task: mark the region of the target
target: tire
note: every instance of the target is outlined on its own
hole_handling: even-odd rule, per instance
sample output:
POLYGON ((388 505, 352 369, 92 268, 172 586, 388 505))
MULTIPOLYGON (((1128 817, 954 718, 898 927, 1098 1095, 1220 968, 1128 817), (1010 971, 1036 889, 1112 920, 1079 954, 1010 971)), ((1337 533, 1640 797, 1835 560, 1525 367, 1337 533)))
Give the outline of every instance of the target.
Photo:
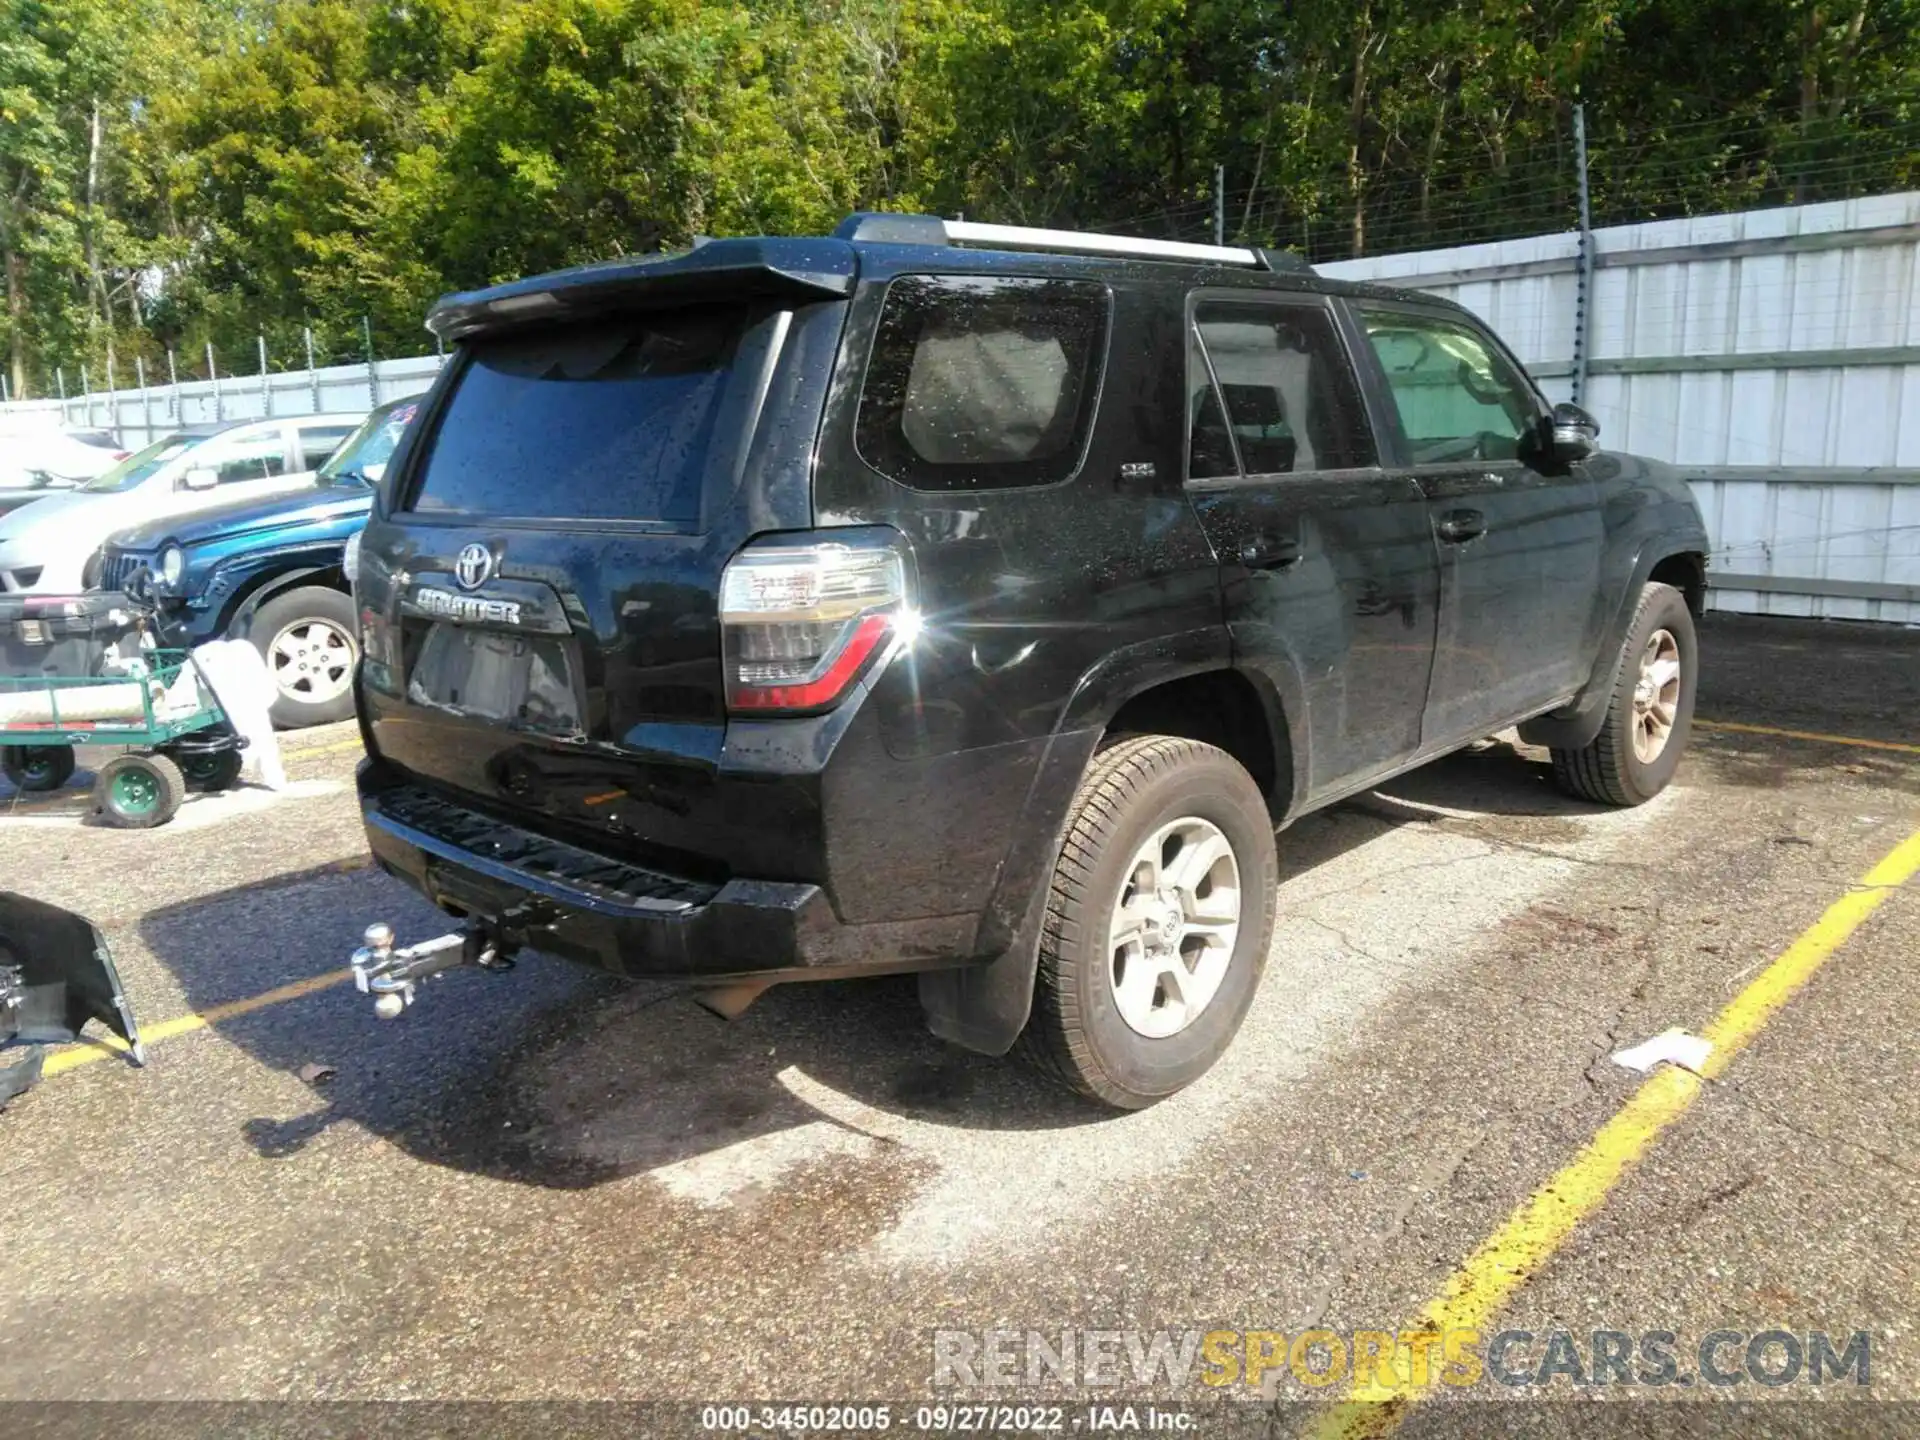
MULTIPOLYGON (((1203 1074, 1231 1043, 1256 992, 1271 938, 1277 874, 1273 825, 1259 790, 1246 770, 1221 749, 1179 737, 1141 736, 1124 738, 1097 753, 1073 800, 1063 844, 1052 876, 1040 944, 1034 1008, 1018 1048, 1024 1060, 1070 1089, 1116 1108, 1136 1111, 1171 1095, 1203 1074), (1114 944, 1116 909, 1128 895, 1170 927, 1196 912, 1189 896, 1178 911, 1138 892, 1135 862, 1156 837, 1165 837, 1158 851, 1169 878, 1180 876, 1179 855, 1190 853, 1197 864, 1213 845, 1207 828, 1227 844, 1238 878, 1238 924, 1230 944, 1202 950, 1199 960, 1180 959, 1193 937, 1179 935, 1177 952, 1163 948, 1171 931, 1151 923, 1141 928, 1144 943, 1114 944), (1195 1005, 1177 1010, 1166 982, 1177 974, 1195 979, 1195 1005), (1155 981, 1150 992, 1121 983, 1137 964, 1155 981), (1201 999, 1203 974, 1218 975, 1208 999, 1201 999)), ((1191 896, 1219 897, 1223 871, 1216 861, 1207 883, 1190 886, 1191 896)))
POLYGON ((0 769, 19 792, 46 792, 60 789, 72 777, 76 767, 75 751, 70 745, 0 746, 0 769))
MULTIPOLYGON (((1603 726, 1592 744, 1579 749, 1552 749, 1555 782, 1567 794, 1587 801, 1617 806, 1639 806, 1660 793, 1674 777, 1689 738, 1698 676, 1698 650, 1692 615, 1680 590, 1655 581, 1644 586, 1619 657, 1603 726), (1678 667, 1677 690, 1668 706, 1655 703, 1643 709, 1640 700, 1650 693, 1642 687, 1643 674, 1651 683, 1661 672, 1646 674, 1642 663, 1666 647, 1662 637, 1670 638, 1678 667), (1655 750, 1645 729, 1665 711, 1671 719, 1655 750)), ((1651 692, 1656 703, 1665 687, 1654 687, 1651 692)))
POLYGON ((239 780, 245 758, 237 748, 219 751, 197 750, 171 750, 166 752, 179 768, 189 792, 216 793, 230 788, 239 780))
POLYGON ((257 608, 248 623, 246 637, 262 655, 276 686, 276 698, 269 712, 276 729, 295 729, 344 720, 353 715, 352 672, 358 658, 357 613, 350 595, 324 586, 302 586, 277 595, 257 608))
POLYGON ((126 754, 112 758, 99 770, 93 792, 96 811, 105 827, 119 829, 147 829, 166 823, 177 811, 186 794, 186 782, 176 762, 162 754, 144 755, 126 754))

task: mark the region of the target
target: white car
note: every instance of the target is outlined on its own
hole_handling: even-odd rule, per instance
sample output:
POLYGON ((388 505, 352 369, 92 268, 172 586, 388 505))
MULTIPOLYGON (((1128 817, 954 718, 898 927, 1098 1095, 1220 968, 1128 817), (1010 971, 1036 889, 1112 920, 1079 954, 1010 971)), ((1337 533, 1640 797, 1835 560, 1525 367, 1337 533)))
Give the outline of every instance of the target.
POLYGON ((313 484, 316 467, 361 423, 364 413, 340 413, 184 428, 140 450, 77 489, 51 494, 0 517, 0 593, 76 593, 86 588, 88 562, 112 533, 152 519, 198 511, 241 499, 296 491, 313 484))
POLYGON ((24 485, 35 479, 78 482, 94 478, 126 456, 126 451, 113 445, 110 438, 95 432, 72 432, 50 422, 0 432, 0 489, 24 485))
POLYGON ((51 416, 11 419, 0 414, 0 515, 52 493, 72 488, 94 478, 126 457, 127 452, 103 432, 62 429, 51 416))

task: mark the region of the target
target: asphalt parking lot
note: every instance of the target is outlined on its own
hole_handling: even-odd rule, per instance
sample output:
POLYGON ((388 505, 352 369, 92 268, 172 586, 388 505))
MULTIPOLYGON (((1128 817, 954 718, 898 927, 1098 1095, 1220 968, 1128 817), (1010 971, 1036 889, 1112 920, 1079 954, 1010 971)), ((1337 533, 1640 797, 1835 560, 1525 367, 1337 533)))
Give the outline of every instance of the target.
MULTIPOLYGON (((949 1049, 923 1032, 911 980, 777 989, 730 1025, 663 985, 626 985, 535 956, 504 977, 460 972, 430 984, 405 1020, 382 1024, 340 971, 365 924, 388 919, 408 941, 447 927, 409 891, 365 867, 350 779, 358 745, 351 725, 292 738, 290 792, 196 799, 164 830, 123 834, 83 824, 83 794, 0 805, 0 884, 89 914, 109 937, 150 1046, 144 1071, 100 1044, 55 1053, 46 1080, 0 1115, 0 1399, 804 1401, 1067 1398, 1069 1427, 1083 1422, 1089 1388, 936 1381, 934 1331, 1404 1331, 1442 1313, 1532 1334, 1674 1331, 1683 1359, 1712 1331, 1869 1334, 1871 1383, 1828 1382, 1821 1401, 1920 1401, 1920 985, 1920 883, 1881 864, 1920 829, 1920 632, 1710 616, 1698 731, 1675 788, 1639 811, 1605 812, 1559 797, 1539 753, 1498 737, 1283 833, 1280 916, 1264 988, 1235 1047, 1201 1084, 1148 1112, 1119 1118, 1058 1096, 1014 1066, 949 1049), (1609 1126, 1644 1083, 1609 1056, 1675 1026, 1700 1034, 1737 1003, 1744 1048, 1691 1089, 1646 1134, 1609 1126), (1808 976, 1798 989, 1751 994, 1784 954, 1808 976), (1491 1283, 1487 1244, 1517 1235, 1521 1263, 1491 1283)), ((1097 1394, 1177 1406, 1231 1395, 1276 1431, 1322 1423, 1327 1412, 1266 1408, 1257 1389, 1119 1383, 1097 1394)), ((1535 1428, 1577 1430, 1592 1407, 1549 1404, 1593 1392, 1562 1377, 1544 1385, 1478 1384, 1472 1397, 1526 1405, 1535 1428)), ((1616 1400, 1814 1399, 1809 1385, 1612 1387, 1616 1400)), ((1438 1429, 1463 1391, 1368 1422, 1438 1429)), ((1341 1393, 1282 1383, 1281 1399, 1341 1393)))

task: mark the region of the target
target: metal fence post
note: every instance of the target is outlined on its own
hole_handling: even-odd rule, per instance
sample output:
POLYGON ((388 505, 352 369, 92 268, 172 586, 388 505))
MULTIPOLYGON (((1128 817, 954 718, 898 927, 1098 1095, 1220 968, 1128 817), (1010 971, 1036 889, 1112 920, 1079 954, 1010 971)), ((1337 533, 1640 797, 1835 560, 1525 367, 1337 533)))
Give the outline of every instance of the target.
POLYGON ((365 346, 370 407, 378 407, 379 401, 378 378, 373 341, 369 316, 363 315, 363 335, 365 346))
POLYGON ((181 415, 181 401, 176 364, 175 351, 170 347, 166 350, 169 382, 169 410, 171 418, 178 422, 181 415))
POLYGON ((61 424, 67 423, 68 417, 63 367, 56 366, 56 380, 57 392, 60 403, 61 424))
POLYGON ((153 425, 151 396, 144 370, 144 361, 142 355, 136 354, 136 376, 142 397, 143 427, 142 446, 151 443, 153 436, 153 425))
POLYGON ((1225 242, 1225 210, 1224 165, 1215 165, 1214 174, 1214 245, 1223 246, 1225 242))
POLYGON ((87 428, 92 428, 93 410, 91 386, 88 366, 83 362, 80 368, 81 386, 81 398, 85 408, 85 424, 87 428))
POLYGON ((210 340, 206 344, 206 357, 212 388, 216 424, 224 420, 223 401, 218 378, 213 347, 210 340))
POLYGON ((263 331, 257 334, 257 342, 260 383, 264 417, 273 418, 273 405, 268 373, 266 340, 263 331))
POLYGON ((1571 398, 1575 404, 1583 403, 1587 373, 1594 264, 1594 247, 1591 224, 1588 156, 1583 104, 1576 103, 1573 108, 1573 120, 1579 231, 1577 255, 1571 398))
POLYGON ((304 341, 310 391, 310 413, 321 413, 320 384, 316 369, 312 331, 310 327, 303 327, 304 341))
POLYGON ((109 428, 112 432, 117 444, 121 439, 120 408, 118 403, 117 384, 113 356, 111 351, 107 358, 107 375, 106 379, 109 413, 109 428))

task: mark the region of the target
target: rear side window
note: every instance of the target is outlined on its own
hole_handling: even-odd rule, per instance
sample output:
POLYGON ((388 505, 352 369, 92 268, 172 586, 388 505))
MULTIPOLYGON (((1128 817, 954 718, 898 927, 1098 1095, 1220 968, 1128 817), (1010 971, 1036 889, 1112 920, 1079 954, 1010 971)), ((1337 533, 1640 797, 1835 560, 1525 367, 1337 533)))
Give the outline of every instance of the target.
POLYGON ((1039 485, 1066 480, 1077 470, 1092 423, 1106 349, 1109 303, 1105 287, 1089 281, 906 275, 890 284, 862 390, 855 436, 864 461, 895 480, 922 490, 954 490, 1039 485))
POLYGON ((1220 398, 1199 343, 1198 330, 1190 330, 1188 370, 1189 461, 1188 474, 1191 479, 1231 478, 1240 474, 1235 445, 1220 398))
POLYGON ((1196 324, 1245 474, 1258 475, 1363 467, 1375 463, 1375 452, 1354 376, 1329 314, 1319 307, 1265 303, 1203 303, 1197 309, 1196 324))
POLYGON ((746 311, 704 308, 635 316, 476 340, 441 417, 411 503, 415 512, 479 513, 529 518, 634 520, 694 526, 700 519, 703 480, 746 311))
POLYGON ((214 450, 216 457, 210 464, 216 470, 217 485, 238 484, 266 480, 288 473, 287 459, 284 440, 279 432, 271 432, 248 439, 235 441, 214 450))

